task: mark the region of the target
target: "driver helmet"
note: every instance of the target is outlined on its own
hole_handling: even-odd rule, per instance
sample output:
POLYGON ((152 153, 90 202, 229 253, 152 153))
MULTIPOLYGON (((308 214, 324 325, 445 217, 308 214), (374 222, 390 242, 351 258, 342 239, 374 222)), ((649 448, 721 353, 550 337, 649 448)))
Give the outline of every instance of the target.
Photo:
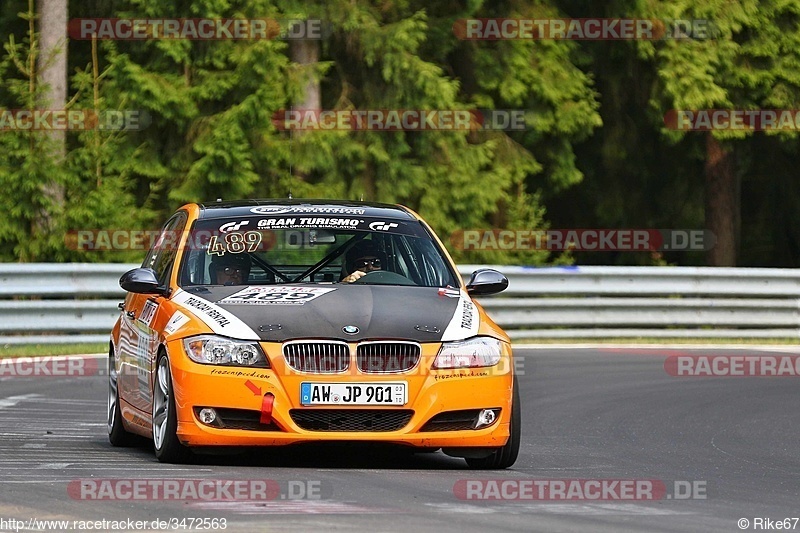
POLYGON ((386 270, 386 254, 380 250, 378 246, 375 242, 368 240, 362 240, 353 245, 348 251, 346 255, 346 265, 347 273, 351 274, 357 270, 355 263, 360 259, 369 257, 373 257, 379 259, 381 263, 381 269, 386 270))

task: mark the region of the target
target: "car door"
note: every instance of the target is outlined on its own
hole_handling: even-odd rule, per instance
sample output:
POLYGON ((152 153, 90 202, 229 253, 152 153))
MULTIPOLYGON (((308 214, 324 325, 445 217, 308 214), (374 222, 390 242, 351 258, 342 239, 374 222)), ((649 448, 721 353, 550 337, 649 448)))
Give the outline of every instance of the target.
MULTIPOLYGON (((141 411, 149 412, 152 399, 152 378, 159 341, 159 332, 153 328, 157 316, 165 299, 163 295, 129 293, 125 301, 120 328, 120 338, 126 340, 120 344, 121 365, 119 379, 120 395, 129 403, 141 411)), ((186 226, 187 214, 181 210, 167 221, 143 262, 141 267, 153 269, 161 286, 168 287, 178 250, 179 236, 186 226)))

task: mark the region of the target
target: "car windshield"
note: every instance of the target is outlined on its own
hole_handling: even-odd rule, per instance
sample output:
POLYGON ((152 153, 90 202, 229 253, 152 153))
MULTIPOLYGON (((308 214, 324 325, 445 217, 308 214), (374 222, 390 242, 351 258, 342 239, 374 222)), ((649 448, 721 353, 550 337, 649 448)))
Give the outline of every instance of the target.
POLYGON ((309 217, 249 217, 202 219, 197 221, 192 229, 182 263, 180 286, 185 287, 201 285, 272 285, 292 283, 312 283, 327 284, 350 280, 349 275, 356 271, 362 272, 355 284, 405 285, 428 287, 458 287, 458 282, 442 252, 421 223, 415 220, 387 220, 364 217, 353 218, 309 217))

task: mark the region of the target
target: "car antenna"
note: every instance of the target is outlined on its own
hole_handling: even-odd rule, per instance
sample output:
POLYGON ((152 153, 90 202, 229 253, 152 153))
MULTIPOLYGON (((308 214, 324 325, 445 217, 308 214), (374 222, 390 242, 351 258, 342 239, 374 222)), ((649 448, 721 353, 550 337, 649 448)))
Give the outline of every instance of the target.
MULTIPOLYGON (((289 178, 290 183, 293 175, 293 170, 292 166, 293 160, 293 129, 289 127, 289 162, 288 160, 289 166, 289 178)), ((290 106, 290 112, 294 111, 293 110, 293 106, 290 106)), ((291 191, 290 193, 290 199, 291 197, 291 191)))
POLYGON ((288 195, 288 199, 293 199, 292 193, 290 189, 289 191, 288 195))

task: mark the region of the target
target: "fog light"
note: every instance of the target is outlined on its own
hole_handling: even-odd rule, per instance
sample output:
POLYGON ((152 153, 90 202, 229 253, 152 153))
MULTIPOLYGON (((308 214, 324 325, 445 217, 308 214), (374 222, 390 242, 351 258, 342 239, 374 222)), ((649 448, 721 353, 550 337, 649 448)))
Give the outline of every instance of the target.
POLYGON ((213 408, 205 408, 199 411, 198 417, 201 422, 205 424, 211 425, 216 421, 217 415, 213 408))
POLYGON ((492 424, 496 421, 497 417, 497 410, 489 409, 484 409, 479 412, 476 423, 475 428, 477 429, 483 427, 488 426, 492 424))

